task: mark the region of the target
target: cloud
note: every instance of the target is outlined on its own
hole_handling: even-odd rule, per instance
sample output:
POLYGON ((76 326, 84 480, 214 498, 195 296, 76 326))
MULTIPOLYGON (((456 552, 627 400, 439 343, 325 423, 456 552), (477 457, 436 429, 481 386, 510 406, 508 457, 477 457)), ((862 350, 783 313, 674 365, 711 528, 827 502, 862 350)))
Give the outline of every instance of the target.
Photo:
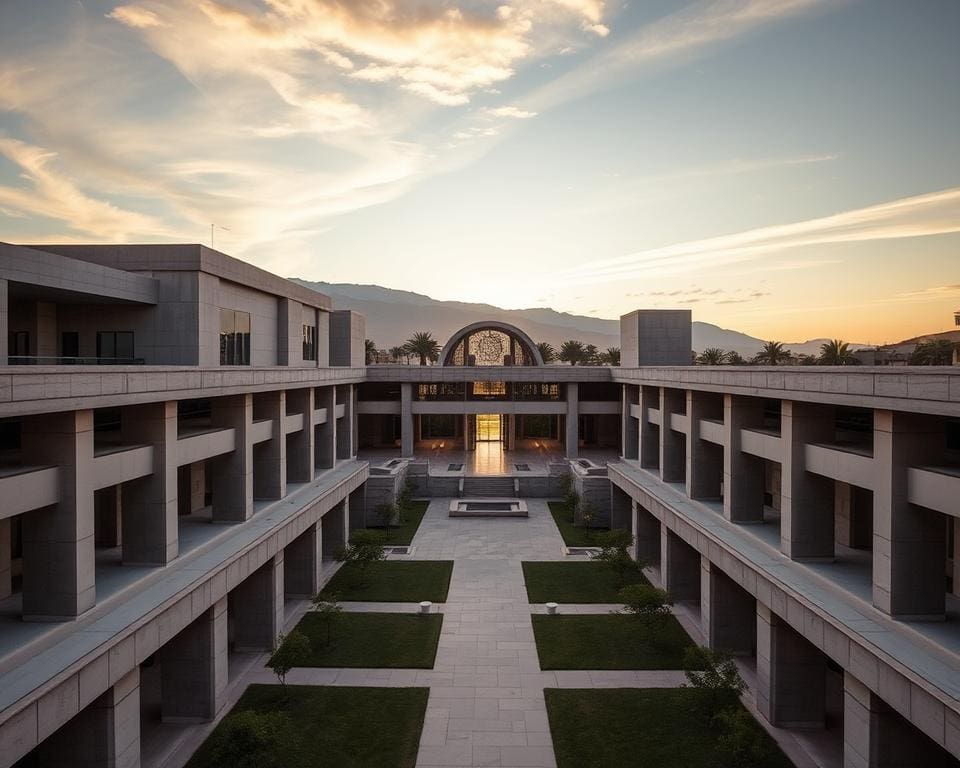
POLYGON ((919 237, 960 232, 960 187, 949 189, 790 224, 762 227, 728 235, 678 243, 621 257, 592 262, 563 272, 560 281, 581 282, 605 282, 629 277, 678 274, 726 264, 754 261, 773 253, 809 246, 919 237))
POLYGON ((118 21, 132 28, 140 29, 167 26, 155 13, 146 9, 130 5, 132 6, 119 6, 106 16, 111 19, 118 21))
POLYGON ((537 113, 521 109, 515 106, 501 106, 503 107, 489 108, 485 110, 486 114, 494 117, 520 119, 528 119, 536 116, 537 113))

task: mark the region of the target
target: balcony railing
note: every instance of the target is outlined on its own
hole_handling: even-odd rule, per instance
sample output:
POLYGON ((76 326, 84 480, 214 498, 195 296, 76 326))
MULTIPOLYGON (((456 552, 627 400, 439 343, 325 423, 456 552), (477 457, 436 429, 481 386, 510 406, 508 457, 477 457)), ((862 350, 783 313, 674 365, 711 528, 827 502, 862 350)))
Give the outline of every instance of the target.
POLYGON ((9 365, 145 365, 145 358, 123 357, 98 357, 30 356, 11 355, 7 359, 9 365))

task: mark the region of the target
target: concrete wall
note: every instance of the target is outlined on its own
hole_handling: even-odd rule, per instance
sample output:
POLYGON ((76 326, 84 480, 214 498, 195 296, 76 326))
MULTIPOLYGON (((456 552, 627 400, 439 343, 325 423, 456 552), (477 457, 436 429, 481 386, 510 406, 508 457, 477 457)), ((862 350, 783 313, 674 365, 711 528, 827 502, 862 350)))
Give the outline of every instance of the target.
POLYGON ((329 337, 330 341, 329 358, 331 366, 340 366, 361 367, 365 366, 365 317, 351 310, 337 310, 329 314, 329 337))
POLYGON ((628 368, 651 365, 690 365, 692 345, 692 315, 690 310, 639 310, 621 316, 621 367, 628 368))

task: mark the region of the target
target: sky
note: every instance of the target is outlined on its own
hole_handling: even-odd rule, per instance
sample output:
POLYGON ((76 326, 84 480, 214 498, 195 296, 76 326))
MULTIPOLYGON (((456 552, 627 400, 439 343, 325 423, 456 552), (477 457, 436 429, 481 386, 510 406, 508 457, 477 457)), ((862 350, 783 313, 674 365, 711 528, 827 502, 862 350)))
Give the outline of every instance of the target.
POLYGON ((841 338, 862 343, 882 343, 952 327, 960 297, 960 3, 952 0, 132 0, 0 1, 0 240, 8 242, 202 242, 287 277, 371 284, 512 308, 541 306, 608 319, 640 307, 690 307, 695 318, 769 339, 841 338))

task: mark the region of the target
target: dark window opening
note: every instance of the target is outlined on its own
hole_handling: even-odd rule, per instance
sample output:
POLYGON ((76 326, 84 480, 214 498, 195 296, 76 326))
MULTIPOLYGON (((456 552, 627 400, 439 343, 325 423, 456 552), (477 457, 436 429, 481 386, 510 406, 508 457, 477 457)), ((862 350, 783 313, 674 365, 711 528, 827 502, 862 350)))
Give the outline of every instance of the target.
POLYGON ((130 331, 98 331, 96 338, 96 355, 99 362, 117 362, 121 361, 132 362, 134 358, 134 333, 130 331))
POLYGON ((250 365, 251 327, 249 313, 230 309, 220 309, 220 365, 250 365))
POLYGON ((308 325, 302 325, 302 359, 305 361, 317 361, 317 334, 316 327, 308 325))

